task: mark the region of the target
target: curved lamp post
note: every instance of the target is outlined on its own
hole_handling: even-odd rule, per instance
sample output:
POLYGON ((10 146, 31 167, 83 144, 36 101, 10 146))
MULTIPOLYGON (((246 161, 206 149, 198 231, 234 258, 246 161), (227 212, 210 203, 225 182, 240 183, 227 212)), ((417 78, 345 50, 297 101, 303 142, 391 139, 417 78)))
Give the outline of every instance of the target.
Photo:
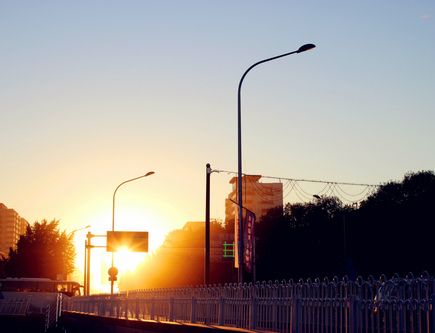
POLYGON ((91 225, 86 225, 88 226, 78 229, 76 229, 70 232, 70 234, 69 232, 67 236, 71 236, 70 235, 75 233, 75 232, 83 230, 91 227, 91 225))
MULTIPOLYGON (((151 171, 146 174, 142 176, 131 179, 123 182, 119 185, 117 187, 114 192, 113 197, 113 201, 112 220, 112 232, 114 232, 115 220, 115 197, 116 193, 120 186, 121 186, 126 183, 142 178, 144 178, 153 174, 155 173, 152 171, 151 171)), ((112 252, 112 261, 111 265, 113 269, 114 266, 114 252, 112 252)), ((112 279, 111 284, 111 294, 113 294, 114 281, 112 279)))
MULTIPOLYGON (((70 235, 74 235, 75 233, 75 232, 83 230, 92 227, 89 225, 87 226, 82 228, 76 229, 72 231, 67 234, 67 238, 69 238, 70 235)), ((67 274, 65 265, 65 261, 63 261, 63 273, 62 271, 63 280, 67 280, 68 275, 67 274)))
POLYGON ((301 53, 309 50, 315 48, 315 44, 305 44, 296 51, 291 52, 263 60, 256 63, 247 69, 241 78, 238 88, 238 200, 239 210, 238 219, 239 223, 238 244, 238 261, 239 265, 238 272, 238 282, 243 284, 243 222, 242 224, 243 218, 242 185, 242 160, 241 137, 241 89, 243 81, 248 72, 255 67, 263 63, 297 53, 301 53))

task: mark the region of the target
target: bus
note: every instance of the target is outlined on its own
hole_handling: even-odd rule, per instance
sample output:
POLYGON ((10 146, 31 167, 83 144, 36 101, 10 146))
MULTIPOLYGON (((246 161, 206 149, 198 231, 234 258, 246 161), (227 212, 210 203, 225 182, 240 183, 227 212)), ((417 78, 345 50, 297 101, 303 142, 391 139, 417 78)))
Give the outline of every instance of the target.
POLYGON ((77 282, 73 281, 52 280, 47 278, 8 278, 4 279, 0 279, 0 292, 38 292, 45 293, 61 293, 69 297, 82 295, 81 288, 84 287, 77 282))

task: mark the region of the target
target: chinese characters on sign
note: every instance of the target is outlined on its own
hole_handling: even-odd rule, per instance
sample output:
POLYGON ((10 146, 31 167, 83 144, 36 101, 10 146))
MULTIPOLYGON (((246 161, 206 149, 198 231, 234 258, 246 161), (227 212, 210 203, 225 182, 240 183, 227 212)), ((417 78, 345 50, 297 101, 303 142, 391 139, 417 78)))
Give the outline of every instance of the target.
POLYGON ((243 257, 243 261, 245 265, 246 270, 251 273, 253 262, 254 235, 255 221, 255 214, 247 210, 246 213, 245 223, 243 235, 244 245, 243 257))

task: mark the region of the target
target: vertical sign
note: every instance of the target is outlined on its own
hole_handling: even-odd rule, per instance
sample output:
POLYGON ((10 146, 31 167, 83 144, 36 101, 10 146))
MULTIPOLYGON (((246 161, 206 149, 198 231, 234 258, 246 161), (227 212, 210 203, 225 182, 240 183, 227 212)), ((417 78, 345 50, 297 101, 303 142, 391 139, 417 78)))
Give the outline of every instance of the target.
POLYGON ((247 209, 246 213, 244 233, 243 237, 244 241, 244 247, 243 258, 246 269, 249 273, 251 273, 253 262, 253 252, 254 240, 255 218, 255 214, 248 210, 247 209))
POLYGON ((239 205, 236 204, 235 215, 235 223, 234 230, 235 234, 234 243, 234 256, 235 254, 234 266, 235 268, 239 268, 239 254, 238 256, 239 250, 238 251, 239 241, 239 222, 240 224, 239 217, 239 209, 240 209, 239 205))

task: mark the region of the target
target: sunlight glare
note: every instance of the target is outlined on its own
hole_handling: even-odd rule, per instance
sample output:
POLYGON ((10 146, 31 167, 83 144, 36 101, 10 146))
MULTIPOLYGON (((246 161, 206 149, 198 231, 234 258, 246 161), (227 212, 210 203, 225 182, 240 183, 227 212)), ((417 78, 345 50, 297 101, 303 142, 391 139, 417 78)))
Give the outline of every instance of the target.
POLYGON ((139 263, 145 259, 146 254, 144 253, 132 252, 128 249, 126 248, 121 248, 115 255, 115 267, 117 267, 119 271, 119 275, 128 272, 134 272, 134 271, 139 263))
MULTIPOLYGON (((119 269, 118 282, 114 284, 117 291, 117 284, 127 275, 135 274, 135 270, 139 264, 147 260, 150 256, 163 242, 167 233, 174 228, 168 223, 174 219, 159 215, 162 211, 143 206, 141 207, 139 203, 134 202, 134 198, 128 198, 130 203, 124 203, 121 195, 117 203, 117 209, 115 213, 115 231, 149 231, 149 253, 135 252, 131 252, 126 249, 115 253, 114 262, 114 266, 119 269)), ((110 291, 110 285, 107 272, 111 265, 111 253, 107 253, 105 249, 107 231, 111 231, 112 227, 112 208, 109 204, 104 207, 99 207, 93 212, 88 211, 88 215, 81 219, 83 225, 92 225, 89 229, 78 232, 74 240, 77 252, 76 263, 77 268, 74 277, 82 283, 83 279, 85 248, 84 244, 86 239, 87 232, 97 236, 91 238, 91 244, 96 247, 91 250, 91 293, 100 293, 110 291)))

